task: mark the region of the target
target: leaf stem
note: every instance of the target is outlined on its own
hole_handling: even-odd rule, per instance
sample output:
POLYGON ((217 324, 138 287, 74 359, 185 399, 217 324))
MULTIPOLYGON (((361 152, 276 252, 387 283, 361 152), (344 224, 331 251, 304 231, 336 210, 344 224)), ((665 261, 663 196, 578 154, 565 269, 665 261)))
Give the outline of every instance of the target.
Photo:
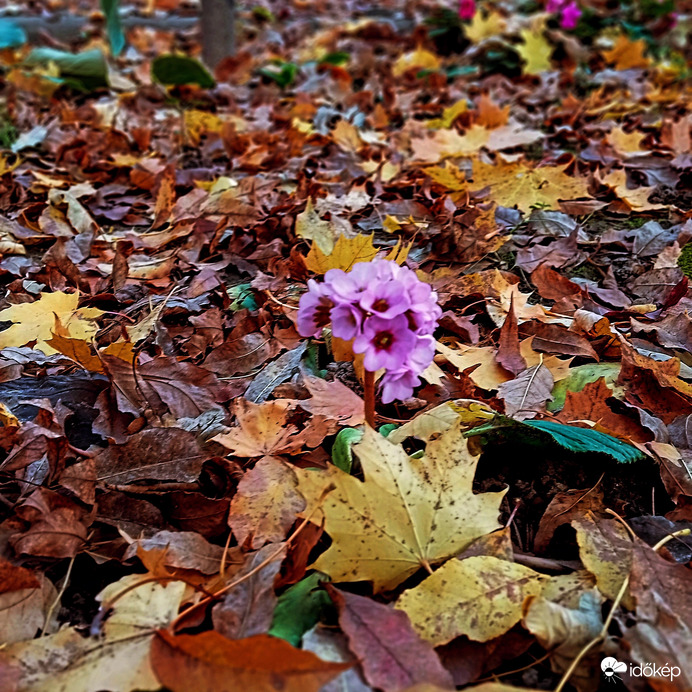
POLYGON ((364 370, 364 393, 365 415, 366 424, 375 430, 375 373, 367 370, 364 370))

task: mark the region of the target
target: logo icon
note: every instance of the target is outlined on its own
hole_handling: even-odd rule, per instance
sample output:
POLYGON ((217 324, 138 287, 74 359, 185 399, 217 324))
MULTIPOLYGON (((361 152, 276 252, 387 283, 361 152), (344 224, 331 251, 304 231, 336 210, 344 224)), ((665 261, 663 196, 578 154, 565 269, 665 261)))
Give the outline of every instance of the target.
POLYGON ((615 681, 615 679, 619 679, 618 673, 622 673, 627 671, 627 664, 619 661, 613 657, 607 657, 601 661, 601 668, 604 675, 608 681, 615 681))

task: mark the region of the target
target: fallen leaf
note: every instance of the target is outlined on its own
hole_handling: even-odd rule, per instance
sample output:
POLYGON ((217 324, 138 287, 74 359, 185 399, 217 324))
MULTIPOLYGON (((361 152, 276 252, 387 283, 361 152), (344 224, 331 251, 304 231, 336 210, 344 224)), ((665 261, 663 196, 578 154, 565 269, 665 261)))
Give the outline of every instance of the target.
POLYGON ((236 405, 237 425, 228 432, 217 435, 212 439, 230 450, 234 455, 242 457, 259 457, 273 454, 294 452, 301 448, 304 442, 304 434, 300 434, 295 426, 287 423, 287 419, 296 404, 287 400, 275 400, 256 404, 241 398, 236 405))
POLYGON ((320 251, 326 255, 330 255, 334 249, 335 242, 339 234, 338 232, 329 221, 322 219, 316 211, 313 204, 312 199, 308 199, 305 210, 296 216, 295 229, 296 235, 301 238, 314 241, 320 251))
POLYGON ((398 692, 420 682, 435 684, 445 689, 452 689, 454 685, 450 674, 445 670, 432 646, 420 638, 413 629, 407 615, 402 611, 361 596, 342 591, 327 584, 327 591, 339 609, 339 624, 349 640, 350 649, 355 653, 361 663, 365 677, 370 685, 385 692, 398 692))
POLYGON ((552 398, 551 394, 554 384, 554 379, 549 369, 540 363, 538 365, 528 368, 513 380, 506 381, 499 386, 497 396, 505 401, 505 412, 519 420, 534 417, 535 413, 545 409, 546 402, 552 398))
POLYGON ((556 166, 552 167, 528 168, 523 162, 506 163, 501 160, 494 166, 480 161, 474 161, 472 182, 468 189, 479 191, 490 186, 489 198, 499 205, 509 207, 515 206, 527 214, 532 206, 543 205, 552 209, 559 208, 559 200, 568 200, 588 196, 587 182, 580 178, 567 175, 562 167, 556 166))
POLYGON ((437 70, 440 65, 440 61, 437 55, 418 46, 416 50, 403 54, 396 60, 392 66, 392 73, 394 77, 400 77, 408 71, 413 69, 422 70, 437 70))
POLYGON ((446 643, 461 635, 465 635, 475 641, 488 641, 504 633, 521 620, 523 604, 526 598, 539 595, 548 578, 524 566, 489 556, 477 556, 460 560, 452 559, 417 586, 404 592, 397 601, 395 607, 407 613, 415 630, 425 639, 435 646, 446 643))
POLYGON ((361 424, 364 420, 364 401, 350 389, 337 380, 329 382, 322 379, 305 374, 304 378, 305 386, 311 394, 311 398, 306 400, 299 400, 299 406, 315 415, 320 415, 330 419, 337 420, 345 426, 353 426, 361 424))
MULTIPOLYGON (((437 563, 461 551, 476 538, 498 528, 497 511, 504 492, 475 494, 471 490, 477 459, 469 453, 458 423, 429 444, 423 459, 411 459, 401 447, 391 443, 367 427, 363 440, 352 449, 359 459, 366 479, 361 481, 332 466, 325 470, 296 469, 300 491, 308 502, 306 512, 312 511, 326 489, 334 486, 321 505, 326 531, 332 537, 332 546, 315 561, 315 568, 328 574, 336 581, 372 580, 376 591, 393 588, 424 565, 437 563)), ((320 521, 318 512, 312 519, 320 521)))
POLYGON ((476 11, 469 25, 465 27, 465 32, 468 39, 474 43, 479 43, 485 39, 503 34, 506 24, 506 20, 497 11, 491 11, 486 15, 482 12, 476 11))
POLYGON ((524 61, 524 73, 531 75, 539 74, 551 68, 550 58, 553 50, 544 35, 542 27, 539 29, 525 29, 520 32, 522 43, 518 45, 515 49, 520 56, 524 61))
POLYGON ((203 574, 210 575, 218 573, 224 553, 223 548, 210 543, 199 534, 191 531, 160 531, 150 537, 137 539, 129 545, 122 559, 127 559, 137 555, 142 551, 161 550, 163 555, 162 562, 165 566, 186 570, 195 570, 203 574))
POLYGON ((212 616, 215 631, 231 639, 238 639, 266 633, 270 628, 277 599, 274 589, 274 582, 286 553, 286 544, 269 544, 252 554, 243 567, 233 575, 233 580, 244 580, 225 594, 222 600, 213 607, 212 616))
MULTIPOLYGON (((155 628, 167 626, 176 615, 185 590, 185 583, 178 581, 165 584, 147 583, 124 593, 114 604, 113 612, 106 621, 100 638, 85 637, 74 628, 65 628, 52 635, 10 645, 0 650, 0 665, 6 667, 2 674, 8 675, 10 670, 17 678, 17 688, 29 692, 53 692, 57 690, 80 690, 94 692, 104 689, 104 683, 111 692, 130 692, 134 690, 159 690, 160 683, 155 676, 149 658, 149 645, 154 635, 155 628)), ((127 575, 105 588, 98 597, 105 602, 119 592, 141 581, 141 575, 127 575)))
POLYGON ((30 303, 21 303, 0 311, 0 321, 13 322, 11 326, 0 333, 0 349, 16 346, 23 346, 31 342, 36 342, 36 348, 49 355, 59 352, 46 343, 52 339, 57 317, 69 338, 88 340, 92 339, 98 330, 96 320, 104 314, 101 310, 94 308, 78 308, 79 294, 75 293, 53 292, 55 293, 41 293, 37 301, 30 303))
POLYGON ((298 650, 283 640, 265 635, 258 635, 243 639, 231 640, 214 631, 207 631, 192 635, 175 635, 165 630, 158 630, 151 647, 151 663, 160 684, 174 692, 236 692, 241 689, 257 692, 275 692, 280 689, 284 692, 318 692, 325 683, 347 668, 350 664, 332 663, 323 661, 310 652, 298 650))
POLYGON ((305 509, 305 501, 298 491, 296 478, 289 467, 282 461, 275 457, 268 456, 259 460, 252 469, 246 472, 238 484, 237 490, 232 500, 228 522, 239 545, 244 545, 249 538, 251 547, 258 548, 267 542, 275 543, 284 539, 288 530, 294 522, 296 515, 305 509))
POLYGON ((627 35, 623 33, 618 38, 613 48, 602 53, 605 60, 609 63, 614 64, 616 70, 626 70, 634 68, 646 68, 649 64, 649 60, 645 57, 646 43, 643 39, 632 41, 627 35))
MULTIPOLYGON (((571 522, 577 533, 580 557, 586 569, 594 575, 599 589, 609 600, 615 600, 624 582, 629 576, 633 558, 632 542, 624 528, 612 519, 597 519, 588 513, 571 522)), ((627 591, 621 602, 631 611, 634 607, 631 595, 627 591)))
POLYGON ((357 262, 371 262, 376 256, 379 250, 373 246, 373 236, 359 235, 352 238, 347 238, 341 234, 337 239, 331 253, 324 253, 317 244, 313 244, 308 254, 305 258, 305 263, 307 268, 317 274, 325 274, 329 269, 338 268, 348 272, 357 262))
MULTIPOLYGON (((552 602, 544 597, 532 598, 529 602, 522 624, 536 636, 541 646, 551 653, 550 660, 553 671, 560 674, 566 671, 588 643, 599 636, 603 625, 601 613, 601 598, 596 588, 581 595, 578 609, 574 609, 552 602)), ((571 683, 581 692, 589 692, 598 686, 601 674, 600 662, 604 655, 594 647, 580 662, 570 679, 571 683)))

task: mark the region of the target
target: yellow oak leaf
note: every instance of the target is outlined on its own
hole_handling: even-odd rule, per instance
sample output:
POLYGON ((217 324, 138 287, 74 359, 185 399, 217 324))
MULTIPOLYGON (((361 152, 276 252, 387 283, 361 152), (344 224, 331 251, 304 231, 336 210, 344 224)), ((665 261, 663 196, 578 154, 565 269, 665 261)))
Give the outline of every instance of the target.
POLYGON ((465 29, 466 37, 473 43, 478 43, 485 39, 502 34, 506 26, 506 21, 498 12, 490 12, 487 16, 483 16, 482 12, 476 12, 470 23, 465 29))
POLYGON ((532 206, 540 205, 552 209, 559 208, 558 200, 569 200, 589 196, 587 180, 566 174, 563 167, 558 166, 537 168, 528 168, 524 162, 507 163, 500 160, 496 166, 477 161, 473 165, 473 179, 470 189, 477 192, 489 186, 490 190, 488 197, 500 206, 511 207, 515 206, 525 212, 529 212, 532 206))
POLYGON ((632 41, 625 35, 621 33, 612 49, 602 53, 604 58, 607 62, 615 65, 615 69, 619 71, 635 68, 648 66, 649 60, 645 57, 646 43, 643 39, 632 41))
POLYGON ((342 119, 337 124, 332 131, 332 138, 338 146, 344 150, 355 154, 364 144, 358 129, 351 123, 346 120, 342 119))
MULTIPOLYGON (((436 349, 447 361, 461 372, 470 368, 474 368, 469 374, 470 379, 479 387, 486 390, 495 390, 502 384, 513 378, 511 374, 499 365, 495 359, 496 348, 491 346, 481 347, 463 345, 456 349, 452 349, 437 342, 436 349)), ((573 359, 561 359, 554 355, 546 356, 535 351, 532 347, 533 336, 520 342, 520 352, 526 363, 528 368, 541 364, 549 369, 555 382, 563 379, 569 375, 569 365, 573 359)))
POLYGON ((78 308, 79 295, 75 293, 53 292, 55 293, 41 293, 37 301, 13 305, 0 312, 0 321, 8 321, 13 323, 10 327, 0 333, 0 349, 8 347, 20 347, 36 340, 35 348, 49 355, 59 352, 47 343, 52 339, 57 317, 64 330, 64 335, 74 339, 91 340, 98 330, 97 320, 104 312, 95 308, 78 308))
POLYGON ((314 568, 330 575, 334 581, 373 581, 376 592, 393 588, 423 567, 429 567, 457 554, 478 538, 499 528, 498 511, 505 491, 475 494, 472 488, 478 458, 470 453, 458 423, 426 446, 424 458, 410 458, 401 446, 395 445, 368 427, 361 442, 352 448, 361 463, 365 480, 361 481, 333 466, 320 470, 295 468, 300 492, 307 501, 306 513, 316 510, 310 518, 318 524, 324 518, 326 531, 332 539, 331 547, 317 559, 314 568))
POLYGON ((475 641, 485 642, 495 638, 506 632, 521 620, 524 601, 530 596, 539 596, 549 578, 525 566, 491 556, 474 556, 462 560, 452 559, 417 586, 404 592, 395 604, 395 608, 406 612, 413 627, 421 637, 436 646, 444 644, 463 634, 475 641))
POLYGON ((440 61, 437 55, 420 47, 415 50, 401 55, 395 62, 392 68, 392 74, 396 77, 400 77, 409 70, 414 69, 423 70, 421 69, 436 70, 440 67, 440 61))
POLYGON ((517 46, 516 50, 525 63, 524 68, 524 74, 539 74, 551 68, 550 57, 552 53, 553 49, 546 39, 541 28, 540 30, 534 30, 524 29, 520 33, 523 43, 517 46))

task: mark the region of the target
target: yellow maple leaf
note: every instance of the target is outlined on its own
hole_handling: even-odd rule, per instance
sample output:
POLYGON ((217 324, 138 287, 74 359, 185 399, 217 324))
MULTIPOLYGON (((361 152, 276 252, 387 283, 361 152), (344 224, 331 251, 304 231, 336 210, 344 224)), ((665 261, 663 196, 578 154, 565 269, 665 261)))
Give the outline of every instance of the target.
POLYGON ((330 269, 337 268, 347 271, 351 269, 353 265, 359 262, 367 262, 373 260, 376 256, 379 250, 373 246, 373 237, 360 234, 352 238, 346 238, 343 234, 339 236, 334 245, 332 252, 327 254, 323 252, 315 242, 304 260, 307 268, 317 274, 323 274, 330 269))
POLYGON ((0 349, 8 347, 20 347, 36 340, 35 348, 49 355, 57 353, 56 349, 46 343, 52 339, 57 317, 65 331, 64 334, 74 339, 91 340, 98 330, 97 319, 105 313, 95 308, 78 308, 79 295, 75 293, 53 292, 55 293, 41 293, 37 301, 10 306, 0 312, 0 321, 8 321, 13 323, 10 327, 0 333, 0 349))
POLYGON ((647 67, 649 64, 649 59, 645 57, 646 43, 643 39, 632 41, 625 35, 621 33, 612 49, 601 53, 607 62, 615 65, 615 69, 619 71, 640 67, 647 67))
POLYGON ((612 187, 615 193, 619 198, 627 203, 631 209, 638 211, 652 210, 665 208, 665 205, 655 203, 651 203, 647 200, 654 190, 654 187, 640 187, 632 189, 627 187, 627 175, 624 169, 612 170, 608 175, 603 178, 603 182, 612 187))
POLYGON ((520 32, 523 43, 514 48, 525 62, 524 71, 525 74, 539 74, 551 68, 550 57, 552 53, 553 49, 544 36, 542 28, 538 29, 525 29, 520 32))
POLYGON ((409 70, 414 69, 423 70, 421 69, 436 70, 440 67, 440 61, 437 55, 420 47, 413 51, 403 54, 396 60, 392 68, 392 74, 396 77, 400 77, 409 70))
POLYGON ((471 490, 478 458, 470 453, 458 424, 427 445, 424 458, 411 459, 401 446, 393 444, 370 428, 366 428, 362 442, 352 448, 361 463, 365 479, 361 481, 331 465, 326 470, 294 469, 299 481, 298 489, 307 501, 306 512, 311 512, 322 502, 319 509, 311 515, 318 524, 324 518, 326 531, 332 539, 332 545, 315 563, 315 568, 330 575, 334 581, 372 580, 376 591, 394 588, 421 567, 429 567, 457 554, 477 538, 497 529, 499 506, 506 491, 476 494, 471 490), (324 498, 324 491, 333 486, 332 490, 324 498))
POLYGON ((335 243, 335 239, 339 234, 330 222, 321 218, 315 209, 311 198, 309 198, 304 211, 296 216, 295 228, 295 232, 298 237, 314 241, 321 251, 328 255, 333 251, 335 243))
POLYGON ((432 129, 445 128, 451 128, 455 121, 461 114, 465 113, 468 107, 466 99, 461 99, 443 110, 442 118, 436 118, 428 121, 428 128, 432 129))
MULTIPOLYGON (((324 253, 315 242, 305 258, 305 263, 307 268, 317 274, 324 274, 330 269, 337 268, 348 272, 356 263, 373 261, 380 250, 373 245, 373 235, 366 236, 359 234, 352 238, 347 238, 341 234, 337 239, 331 253, 324 253)), ((402 264, 407 256, 412 244, 404 245, 399 240, 386 256, 386 259, 402 264)))
POLYGON ((539 130, 528 128, 515 121, 503 126, 491 129, 475 124, 466 130, 465 134, 461 135, 454 129, 443 129, 435 131, 434 135, 425 137, 415 137, 411 139, 411 147, 414 160, 432 163, 447 157, 469 156, 476 153, 482 148, 494 151, 530 144, 543 138, 544 134, 539 130))
POLYGON ((487 16, 483 16, 482 12, 476 12, 473 17, 470 23, 465 29, 466 37, 473 43, 478 43, 485 39, 502 34, 506 26, 506 21, 498 12, 490 12, 487 16))
POLYGON ((501 160, 495 165, 490 165, 476 160, 473 165, 473 182, 469 189, 479 191, 490 186, 489 198, 499 205, 507 207, 516 207, 527 213, 534 205, 542 205, 551 209, 557 209, 559 200, 569 200, 589 196, 587 181, 581 178, 567 175, 562 167, 557 166, 532 169, 522 162, 507 163, 501 160))
POLYGON ((448 161, 446 161, 444 167, 440 166, 430 167, 424 169, 426 174, 435 182, 443 186, 449 190, 456 191, 461 191, 467 188, 466 178, 462 170, 448 161))
POLYGON ((488 641, 506 632, 521 620, 524 600, 530 596, 539 596, 549 578, 527 567, 497 557, 482 555, 459 560, 451 560, 417 586, 404 592, 395 604, 395 608, 406 612, 413 627, 420 636, 436 646, 446 643, 463 634, 475 641, 488 641))

